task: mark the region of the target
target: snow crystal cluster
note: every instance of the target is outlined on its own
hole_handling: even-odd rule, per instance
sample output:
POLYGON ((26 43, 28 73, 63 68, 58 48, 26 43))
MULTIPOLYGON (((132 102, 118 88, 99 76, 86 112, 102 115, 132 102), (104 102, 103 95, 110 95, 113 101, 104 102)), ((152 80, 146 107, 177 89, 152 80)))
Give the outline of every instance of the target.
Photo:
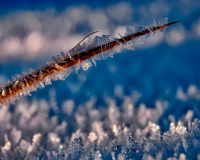
MULTIPOLYGON (((111 159, 115 160, 136 159, 164 159, 171 158, 183 160, 186 159, 200 159, 200 154, 199 150, 200 146, 200 121, 195 118, 194 108, 190 110, 177 121, 173 115, 169 115, 169 111, 173 108, 167 100, 158 99, 152 109, 143 103, 138 103, 141 96, 139 92, 133 92, 131 96, 123 95, 121 97, 122 102, 118 104, 117 102, 119 98, 106 97, 107 106, 103 107, 96 106, 96 98, 92 96, 89 101, 77 106, 73 100, 67 100, 62 103, 62 108, 58 109, 54 91, 50 90, 51 100, 48 102, 44 100, 20 103, 13 107, 6 109, 0 108, 0 144, 1 148, 0 153, 0 158, 5 160, 24 159, 40 160, 41 159, 51 160, 80 159, 111 159), (169 129, 163 130, 163 126, 169 129)), ((176 101, 185 103, 188 101, 196 103, 198 97, 200 92, 196 86, 192 85, 188 88, 187 93, 181 93, 178 87, 176 101), (187 99, 179 99, 184 94, 187 99)), ((184 108, 179 108, 181 114, 184 108)))
MULTIPOLYGON (((106 51, 103 51, 103 50, 102 46, 107 43, 114 41, 118 41, 118 39, 116 38, 114 38, 109 35, 96 36, 93 38, 87 37, 87 39, 81 44, 79 44, 72 49, 67 52, 67 54, 71 57, 71 55, 79 53, 85 51, 87 52, 89 50, 96 47, 101 46, 101 54, 96 55, 92 57, 92 61, 96 67, 96 63, 95 60, 99 60, 103 59, 104 60, 108 58, 109 57, 113 58, 113 54, 116 53, 121 53, 122 48, 126 48, 130 50, 134 50, 134 45, 135 43, 139 44, 143 44, 143 39, 144 39, 152 35, 155 36, 157 32, 163 31, 165 28, 156 31, 152 31, 150 26, 140 27, 136 27, 130 26, 128 27, 127 28, 125 34, 122 36, 118 33, 123 40, 125 41, 125 45, 122 45, 122 43, 119 43, 119 45, 106 51), (124 40, 124 36, 125 37, 138 32, 145 31, 143 30, 148 30, 151 32, 149 33, 144 35, 127 42, 127 41, 124 40)), ((80 66, 82 67, 84 71, 91 67, 92 65, 90 61, 89 60, 85 60, 85 61, 78 63, 75 66, 76 74, 80 68, 80 66)), ((154 20, 154 25, 156 26, 160 26, 164 25, 168 23, 168 17, 164 18, 160 18, 157 22, 154 20)), ((74 60, 73 59, 73 58, 70 59, 74 60)))

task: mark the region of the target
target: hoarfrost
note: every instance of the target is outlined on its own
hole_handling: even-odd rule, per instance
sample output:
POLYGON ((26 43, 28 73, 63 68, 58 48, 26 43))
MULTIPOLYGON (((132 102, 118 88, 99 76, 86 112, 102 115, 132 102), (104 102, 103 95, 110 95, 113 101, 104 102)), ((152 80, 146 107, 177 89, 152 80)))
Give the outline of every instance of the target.
POLYGON ((74 105, 74 101, 70 99, 71 100, 68 100, 64 101, 62 105, 62 109, 63 113, 67 114, 68 116, 71 115, 75 104, 74 105))
POLYGON ((86 61, 81 62, 81 66, 84 71, 85 71, 92 66, 91 62, 88 60, 84 60, 86 61))
POLYGON ((25 103, 16 105, 14 112, 1 108, 0 122, 1 134, 0 132, 1 158, 8 159, 20 158, 23 159, 38 159, 38 156, 48 159, 57 159, 61 160, 66 159, 112 159, 141 159, 150 158, 165 159, 172 157, 177 159, 184 158, 190 159, 197 158, 199 153, 200 141, 199 139, 200 131, 199 127, 200 123, 196 118, 191 122, 193 116, 193 111, 189 110, 185 115, 183 122, 179 121, 177 124, 175 121, 170 123, 169 130, 163 133, 161 131, 161 127, 157 124, 159 117, 162 117, 165 113, 166 107, 169 107, 168 102, 163 100, 157 100, 155 103, 155 108, 149 109, 145 104, 141 104, 138 108, 134 107, 136 103, 135 98, 130 96, 125 96, 121 107, 116 105, 115 99, 108 99, 108 107, 99 109, 93 108, 96 99, 92 99, 83 105, 72 115, 74 104, 73 100, 66 101, 63 105, 66 116, 75 116, 73 118, 58 124, 58 116, 48 117, 49 108, 51 105, 44 101, 34 102, 30 105, 25 103), (68 127, 70 128, 71 123, 74 124, 75 130, 70 137, 68 131, 68 127), (186 123, 190 124, 190 129, 185 126, 186 123), (42 106, 46 108, 42 112, 40 111, 42 106), (71 107, 69 110, 65 107, 71 107), (73 121, 75 117, 76 122, 73 121))
MULTIPOLYGON (((44 88, 45 84, 46 85, 52 84, 51 80, 65 80, 65 79, 71 71, 71 67, 75 68, 76 74, 81 66, 85 72, 93 64, 86 58, 92 58, 92 61, 96 67, 96 61, 94 60, 106 59, 109 57, 113 57, 114 53, 122 52, 120 51, 124 48, 134 50, 134 44, 137 43, 142 44, 143 39, 147 37, 151 34, 155 35, 155 32, 151 32, 151 27, 134 27, 130 26, 126 29, 126 33, 122 37, 119 33, 121 39, 113 38, 109 35, 96 36, 93 38, 86 36, 86 41, 85 38, 73 48, 65 54, 61 51, 61 55, 54 57, 49 61, 47 61, 47 64, 37 69, 29 69, 27 73, 23 71, 21 75, 16 74, 13 78, 14 82, 9 80, 5 85, 11 85, 8 87, 1 87, 1 94, 5 99, 3 103, 6 105, 10 103, 15 101, 15 99, 18 99, 18 95, 31 95, 30 92, 35 91, 39 88, 44 88), (135 33, 144 31, 145 30, 149 30, 150 33, 146 34, 142 36, 138 36, 137 38, 129 36, 135 33), (133 40, 126 41, 124 36, 128 36, 133 40), (90 49, 98 49, 98 52, 91 51, 93 53, 89 53, 90 49), (82 52, 83 59, 79 57, 82 52), (84 57, 87 53, 91 54, 91 55, 84 57), (7 92, 7 91, 9 91, 9 96, 7 92), (96 56, 94 53, 96 52, 96 56), (10 99, 7 97, 11 97, 10 99)), ((163 25, 167 23, 167 18, 158 20, 158 25, 163 25)), ((199 96, 200 98, 200 93, 199 96)))

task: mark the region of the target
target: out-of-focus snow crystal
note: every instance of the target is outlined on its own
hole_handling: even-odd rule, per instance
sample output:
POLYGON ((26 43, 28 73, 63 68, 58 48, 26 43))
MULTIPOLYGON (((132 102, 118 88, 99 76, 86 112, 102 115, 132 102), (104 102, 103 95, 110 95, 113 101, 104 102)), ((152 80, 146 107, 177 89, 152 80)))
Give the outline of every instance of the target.
POLYGON ((57 134, 57 133, 50 132, 48 135, 48 147, 51 149, 58 148, 58 147, 60 144, 60 139, 57 134))
POLYGON ((95 142, 93 141, 97 140, 97 138, 98 138, 94 132, 90 132, 88 138, 91 142, 95 142))
MULTIPOLYGON (((64 118, 61 122, 57 115, 48 118, 47 114, 52 108, 52 104, 43 100, 39 101, 35 101, 31 104, 25 103, 16 105, 14 111, 6 110, 1 107, 0 118, 0 123, 1 133, 0 131, 1 158, 8 159, 38 159, 38 157, 42 157, 48 160, 56 159, 60 160, 67 159, 141 159, 165 159, 169 158, 184 159, 195 159, 199 155, 200 139, 200 121, 193 119, 195 114, 193 110, 188 110, 183 116, 182 121, 177 121, 173 114, 165 116, 166 110, 170 107, 169 102, 161 99, 155 101, 155 106, 152 108, 147 107, 144 103, 138 104, 138 94, 133 94, 129 96, 122 95, 117 97, 123 101, 119 107, 114 99, 107 98, 107 107, 94 108, 96 100, 94 97, 74 110, 75 104, 73 100, 63 101, 62 110, 64 114, 64 118), (159 125, 159 120, 164 115, 166 121, 160 122, 169 125, 168 131, 162 132, 162 126, 159 125), (70 128, 75 131, 69 133, 70 128)), ((188 91, 187 96, 196 100, 194 97, 198 94, 198 91, 192 92, 188 91)), ((49 94, 54 97, 54 101, 49 101, 54 104, 56 100, 55 93, 49 94)))
MULTIPOLYGON (((126 91, 121 85, 117 85, 114 90, 114 97, 109 97, 105 96, 106 106, 99 106, 98 101, 98 96, 92 97, 86 102, 79 105, 74 100, 70 99, 60 102, 57 101, 56 91, 53 89, 49 90, 49 101, 43 100, 32 100, 32 102, 24 100, 23 103, 18 103, 13 107, 5 109, 0 107, 0 159, 10 160, 19 159, 30 159, 35 160, 44 159, 51 160, 56 159, 60 160, 69 159, 141 159, 200 159, 200 121, 195 118, 200 116, 199 102, 200 98, 200 91, 197 85, 192 84, 187 88, 181 87, 174 89, 175 93, 152 100, 153 103, 144 102, 144 95, 134 90, 130 95, 126 95, 126 91), (58 108, 60 104, 63 108, 58 108)), ((74 51, 84 50, 104 41, 108 42, 112 39, 108 36, 104 36, 99 38, 89 40, 78 47, 74 51)), ((71 68, 60 72, 56 71, 50 76, 45 79, 46 83, 50 84, 52 80, 63 79, 69 74, 71 68)), ((87 61, 79 62, 79 67, 83 67, 83 69, 87 69, 91 66, 91 62, 87 61)), ((39 86, 35 85, 31 88, 26 88, 24 94, 28 95, 39 86)), ((93 62, 95 65, 95 60, 99 60, 106 57, 104 53, 93 57, 93 62)), ((25 79, 23 83, 18 80, 15 82, 14 87, 20 84, 23 88, 26 84, 25 79)), ((48 71, 41 70, 38 78, 43 78, 43 74, 48 71)), ((51 64, 56 62, 59 57, 58 57, 47 63, 51 64)), ((0 89, 0 94, 5 94, 4 89, 0 89)), ((23 76, 16 75, 15 81, 23 76)), ((34 82, 33 77, 29 77, 30 81, 34 82)), ((113 49, 111 53, 116 52, 113 49)), ((28 72, 34 72, 33 69, 28 72)), ((29 73, 23 73, 24 76, 29 73)))
POLYGON ((75 105, 73 100, 66 100, 68 101, 64 101, 62 107, 63 112, 67 114, 68 116, 71 115, 73 110, 74 106, 75 105))

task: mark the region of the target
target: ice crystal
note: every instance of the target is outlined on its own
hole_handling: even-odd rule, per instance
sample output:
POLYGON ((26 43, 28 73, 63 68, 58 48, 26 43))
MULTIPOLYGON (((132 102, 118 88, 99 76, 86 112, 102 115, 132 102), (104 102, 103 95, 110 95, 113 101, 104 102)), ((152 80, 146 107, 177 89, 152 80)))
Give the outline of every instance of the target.
MULTIPOLYGON (((74 117, 67 120, 58 121, 57 115, 51 117, 47 116, 54 105, 57 105, 55 91, 50 90, 50 96, 51 100, 49 102, 43 101, 36 101, 29 105, 25 103, 16 105, 14 111, 7 110, 0 108, 0 124, 1 132, 0 136, 1 154, 1 159, 37 159, 43 157, 49 160, 53 159, 57 159, 61 160, 66 159, 144 159, 148 158, 159 159, 175 158, 178 159, 194 159, 198 157, 200 144, 200 121, 197 119, 193 119, 194 115, 194 110, 188 110, 183 117, 181 121, 177 121, 172 115, 166 116, 166 109, 171 107, 168 101, 159 99, 155 103, 155 108, 149 108, 142 102, 139 107, 135 107, 138 102, 139 93, 135 93, 131 96, 122 96, 123 101, 119 107, 114 99, 108 98, 107 102, 108 106, 106 107, 94 108, 96 99, 92 98, 87 102, 82 105, 75 110, 74 109, 75 104, 73 100, 68 100, 63 103, 63 112, 66 116, 74 117), (164 116, 170 120, 168 131, 162 132, 162 126, 159 125, 159 119, 164 116), (73 130, 70 135, 68 130, 73 126, 73 130)), ((191 91, 186 92, 189 98, 192 94, 194 98, 198 93, 198 88, 189 86, 187 90, 195 90, 195 92, 191 91)))

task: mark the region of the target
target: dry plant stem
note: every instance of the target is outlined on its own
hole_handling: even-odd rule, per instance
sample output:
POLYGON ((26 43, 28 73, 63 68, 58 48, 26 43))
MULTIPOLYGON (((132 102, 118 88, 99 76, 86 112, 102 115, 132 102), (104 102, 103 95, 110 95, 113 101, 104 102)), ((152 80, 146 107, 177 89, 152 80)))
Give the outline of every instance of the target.
POLYGON ((63 58, 58 59, 51 64, 47 64, 40 68, 36 70, 35 70, 28 74, 20 77, 16 80, 12 80, 2 88, 0 90, 0 104, 4 104, 12 102, 12 99, 22 93, 23 93, 23 90, 27 89, 37 84, 43 84, 43 83, 47 77, 52 75, 56 72, 60 72, 66 69, 71 66, 75 65, 98 54, 114 48, 115 47, 122 44, 122 45, 126 45, 126 42, 136 39, 146 34, 162 29, 166 28, 166 27, 175 23, 179 22, 180 21, 176 21, 174 22, 158 26, 153 26, 142 31, 137 32, 109 42, 104 44, 100 46, 95 47, 88 50, 77 53, 71 52, 72 53, 68 52, 70 54, 66 54, 63 58))

